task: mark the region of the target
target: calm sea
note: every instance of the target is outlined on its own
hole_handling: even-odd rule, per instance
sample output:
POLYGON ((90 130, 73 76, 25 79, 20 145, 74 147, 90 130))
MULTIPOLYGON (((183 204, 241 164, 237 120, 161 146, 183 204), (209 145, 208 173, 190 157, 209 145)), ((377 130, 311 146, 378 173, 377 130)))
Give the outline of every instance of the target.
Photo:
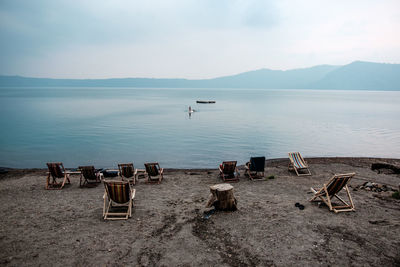
POLYGON ((62 161, 66 167, 90 164, 100 167, 117 167, 117 162, 134 162, 136 167, 142 168, 144 162, 158 161, 162 167, 176 168, 215 168, 222 160, 236 160, 242 165, 252 156, 264 155, 268 158, 287 157, 287 152, 300 151, 305 156, 343 156, 400 157, 400 92, 348 91, 227 89, 154 89, 122 88, 0 88, 0 166, 25 168, 30 167, 46 168, 45 162, 62 161), (196 104, 196 100, 215 100, 217 104, 196 104), (191 116, 187 113, 189 105, 196 110, 191 116))

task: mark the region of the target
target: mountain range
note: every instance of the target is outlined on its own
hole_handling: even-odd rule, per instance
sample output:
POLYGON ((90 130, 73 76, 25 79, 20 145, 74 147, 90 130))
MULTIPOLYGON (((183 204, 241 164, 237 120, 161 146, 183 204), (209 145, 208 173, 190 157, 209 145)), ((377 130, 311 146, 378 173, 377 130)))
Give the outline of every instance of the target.
POLYGON ((372 90, 376 91, 385 90, 400 90, 400 64, 390 64, 356 61, 349 64, 341 66, 325 65, 320 65, 308 68, 296 69, 283 71, 279 70, 261 69, 242 73, 235 75, 209 79, 194 80, 188 79, 168 79, 146 78, 121 78, 99 79, 65 79, 35 78, 16 76, 0 76, 0 87, 55 87, 59 86, 66 87, 124 87, 159 88, 249 88, 272 89, 322 89, 345 90, 372 90))

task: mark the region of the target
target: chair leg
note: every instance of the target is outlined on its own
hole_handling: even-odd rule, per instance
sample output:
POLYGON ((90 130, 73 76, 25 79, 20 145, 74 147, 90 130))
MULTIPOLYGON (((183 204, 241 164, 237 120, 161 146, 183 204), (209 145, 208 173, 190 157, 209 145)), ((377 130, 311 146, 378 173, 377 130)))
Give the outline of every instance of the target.
POLYGON ((48 173, 46 181, 46 185, 45 189, 48 190, 49 189, 50 177, 51 176, 50 173, 48 173))
POLYGON ((104 193, 103 197, 104 201, 103 206, 103 220, 105 216, 106 204, 106 196, 104 193))
POLYGON ((104 220, 108 219, 108 215, 111 205, 111 200, 108 200, 108 204, 106 209, 104 213, 104 220))
POLYGON ((328 203, 328 206, 331 212, 333 210, 331 200, 329 195, 328 192, 326 185, 326 184, 323 185, 326 196, 326 199, 328 203))
POLYGON ((307 168, 303 168, 302 170, 306 169, 305 170, 308 172, 306 173, 299 173, 297 168, 294 167, 295 173, 296 171, 297 176, 310 176, 312 175, 309 169, 307 168))
POLYGON ((335 197, 339 199, 344 205, 345 206, 334 206, 333 209, 335 213, 346 211, 355 211, 353 200, 352 201, 351 195, 349 191, 347 184, 344 188, 348 197, 350 204, 349 204, 340 197, 339 196, 335 194, 335 197))
POLYGON ((131 198, 129 205, 129 217, 132 217, 132 210, 133 202, 131 198))
POLYGON ((355 212, 355 208, 351 195, 347 184, 346 183, 345 189, 349 199, 351 206, 351 207, 355 212))
POLYGON ((64 174, 64 178, 62 184, 60 188, 61 190, 63 188, 67 181, 68 179, 68 185, 70 183, 69 179, 68 174, 64 174))
POLYGON ((312 202, 314 201, 319 197, 318 194, 320 194, 322 189, 321 189, 318 191, 311 187, 310 190, 313 192, 314 196, 308 201, 312 202))

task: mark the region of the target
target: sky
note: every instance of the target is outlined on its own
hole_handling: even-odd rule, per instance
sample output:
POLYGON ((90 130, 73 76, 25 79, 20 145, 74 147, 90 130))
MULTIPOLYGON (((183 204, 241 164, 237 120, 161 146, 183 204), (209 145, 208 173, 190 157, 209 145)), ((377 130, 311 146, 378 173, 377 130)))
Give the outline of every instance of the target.
POLYGON ((114 78, 131 77, 200 79, 224 76, 262 68, 286 70, 324 64, 345 65, 357 60, 387 63, 400 63, 400 0, 394 0, 186 0, 75 0, 0 0, 0 75, 18 75, 32 77, 67 78, 114 78))

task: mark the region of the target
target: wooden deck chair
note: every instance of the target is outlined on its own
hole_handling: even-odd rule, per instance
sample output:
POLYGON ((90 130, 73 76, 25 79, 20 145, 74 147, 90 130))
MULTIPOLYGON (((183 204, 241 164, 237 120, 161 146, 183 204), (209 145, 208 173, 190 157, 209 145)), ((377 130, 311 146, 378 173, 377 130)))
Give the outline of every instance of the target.
POLYGON ((132 216, 133 198, 134 200, 136 190, 131 187, 129 181, 104 181, 105 191, 103 197, 104 201, 103 210, 103 216, 104 220, 116 220, 127 219, 132 216))
POLYGON ((289 170, 293 170, 296 172, 297 176, 306 176, 311 175, 308 164, 307 163, 300 154, 299 152, 289 152, 289 158, 290 160, 288 168, 289 170), (303 171, 306 173, 301 173, 303 171))
POLYGON ((94 166, 79 166, 78 169, 81 173, 80 178, 80 187, 89 187, 101 183, 101 174, 95 170, 94 166))
POLYGON ((263 179, 265 174, 265 157, 251 157, 249 162, 246 163, 245 168, 245 175, 249 175, 248 176, 251 180, 258 179, 263 179))
POLYGON ((160 168, 160 167, 159 163, 145 163, 145 170, 146 168, 145 176, 147 176, 147 182, 150 183, 156 183, 160 184, 163 179, 163 168, 160 168), (158 177, 156 178, 151 178, 153 177, 158 177))
POLYGON ((70 184, 69 173, 65 171, 65 169, 62 162, 55 162, 53 163, 47 163, 48 169, 49 170, 48 175, 46 181, 46 189, 49 190, 55 189, 56 190, 61 190, 65 185, 66 184, 70 184), (58 178, 64 180, 60 183, 59 183, 55 180, 58 178), (50 177, 52 177, 52 179, 50 182, 50 177))
POLYGON ((314 195, 309 201, 322 201, 329 207, 330 211, 334 211, 336 213, 346 211, 355 211, 354 203, 351 197, 349 189, 347 185, 348 183, 355 174, 356 173, 349 173, 345 174, 337 174, 332 177, 326 184, 324 184, 322 188, 317 191, 316 189, 312 188, 311 189, 314 195), (349 203, 348 203, 340 197, 339 198, 338 193, 344 188, 347 194, 349 203), (334 206, 332 203, 333 196, 335 197, 344 205, 334 206))
POLYGON ((135 185, 137 177, 137 169, 135 169, 133 163, 128 163, 124 164, 118 164, 119 171, 120 177, 121 175, 122 180, 127 180, 132 184, 130 185, 135 185))
POLYGON ((219 165, 219 176, 226 182, 228 181, 232 182, 236 182, 240 180, 239 179, 240 174, 236 166, 237 162, 238 161, 224 161, 223 163, 219 165))

